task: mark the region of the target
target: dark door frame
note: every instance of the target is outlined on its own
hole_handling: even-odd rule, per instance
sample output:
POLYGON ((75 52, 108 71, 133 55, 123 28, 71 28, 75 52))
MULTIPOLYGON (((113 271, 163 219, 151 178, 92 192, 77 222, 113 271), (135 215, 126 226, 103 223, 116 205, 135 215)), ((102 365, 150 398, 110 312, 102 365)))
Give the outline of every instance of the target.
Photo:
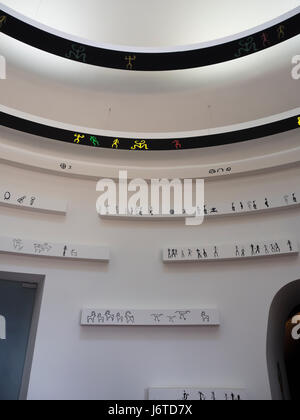
POLYGON ((30 331, 29 340, 26 353, 26 357, 23 372, 22 383, 20 392, 19 396, 19 400, 26 400, 28 391, 33 357, 35 344, 40 312, 42 301, 43 291, 44 287, 45 275, 30 274, 9 272, 0 271, 0 280, 10 281, 14 282, 18 282, 30 285, 36 285, 37 288, 33 314, 30 331))

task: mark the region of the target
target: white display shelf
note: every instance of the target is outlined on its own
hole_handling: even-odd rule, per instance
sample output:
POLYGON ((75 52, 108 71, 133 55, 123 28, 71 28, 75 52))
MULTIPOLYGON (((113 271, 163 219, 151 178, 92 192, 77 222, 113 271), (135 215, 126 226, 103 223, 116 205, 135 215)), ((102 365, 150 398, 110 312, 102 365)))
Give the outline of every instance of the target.
POLYGON ((43 196, 39 194, 33 194, 24 189, 23 191, 17 191, 13 188, 0 187, 0 206, 4 206, 12 208, 20 208, 26 210, 28 210, 45 213, 51 213, 61 215, 65 215, 67 212, 67 201, 59 200, 51 198, 47 196, 43 196))
POLYGON ((55 243, 37 240, 22 239, 19 237, 13 237, 9 238, 5 237, 0 237, 0 253, 27 255, 39 257, 47 257, 77 260, 104 261, 109 261, 110 257, 109 249, 105 247, 84 245, 78 245, 66 243, 55 243))
MULTIPOLYGON (((300 190, 296 191, 274 196, 276 195, 265 194, 267 195, 259 198, 251 197, 247 199, 239 199, 225 203, 213 204, 206 204, 204 210, 202 210, 205 218, 209 219, 218 217, 239 216, 253 214, 268 213, 272 211, 281 211, 300 207, 300 190)), ((155 221, 166 220, 173 220, 184 219, 188 217, 193 217, 186 214, 152 215, 149 209, 144 215, 143 210, 138 209, 132 209, 131 214, 100 214, 100 217, 106 219, 133 220, 142 220, 147 221, 151 220, 155 221)), ((202 209, 198 209, 199 215, 202 209)))
POLYGON ((171 326, 216 326, 220 325, 220 318, 218 310, 214 309, 151 309, 153 310, 145 309, 113 309, 103 308, 101 309, 85 309, 82 311, 81 322, 81 326, 171 326))
POLYGON ((264 258, 287 255, 294 256, 299 254, 299 246, 297 241, 291 238, 285 238, 287 239, 272 240, 268 240, 243 244, 242 243, 218 245, 202 245, 187 247, 169 247, 163 250, 163 261, 166 263, 191 262, 219 261, 226 260, 237 260, 259 258, 264 258))

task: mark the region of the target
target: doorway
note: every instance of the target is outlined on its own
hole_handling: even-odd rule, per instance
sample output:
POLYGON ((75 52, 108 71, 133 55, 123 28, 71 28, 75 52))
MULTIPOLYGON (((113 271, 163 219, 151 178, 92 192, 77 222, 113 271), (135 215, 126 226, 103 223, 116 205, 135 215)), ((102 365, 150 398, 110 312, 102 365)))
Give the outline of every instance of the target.
POLYGON ((26 399, 33 354, 36 332, 38 323, 44 278, 43 276, 8 273, 0 273, 0 400, 13 400, 26 399))
POLYGON ((269 315, 267 339, 267 359, 271 391, 273 400, 291 400, 300 401, 300 391, 299 380, 300 370, 298 361, 300 353, 300 279, 286 285, 277 293, 273 300, 270 310, 269 315))
POLYGON ((287 378, 288 382, 291 400, 300 401, 300 386, 299 382, 300 370, 299 360, 300 354, 300 305, 293 309, 293 310, 289 315, 288 319, 286 323, 285 347, 284 351, 285 355, 285 362, 287 374, 287 378))

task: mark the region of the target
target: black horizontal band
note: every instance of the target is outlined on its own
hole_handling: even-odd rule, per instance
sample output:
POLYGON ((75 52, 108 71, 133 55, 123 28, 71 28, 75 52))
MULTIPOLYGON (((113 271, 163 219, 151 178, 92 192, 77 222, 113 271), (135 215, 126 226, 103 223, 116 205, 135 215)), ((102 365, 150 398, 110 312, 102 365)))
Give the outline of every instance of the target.
POLYGON ((231 144, 262 138, 300 128, 300 116, 296 115, 285 119, 270 123, 240 130, 216 134, 191 137, 178 138, 163 138, 159 139, 133 138, 132 139, 119 137, 102 136, 93 133, 77 132, 56 127, 46 125, 25 119, 2 112, 0 112, 0 125, 26 133, 68 143, 93 147, 120 150, 143 151, 176 150, 182 150, 211 147, 216 146, 231 144))
POLYGON ((270 27, 242 38, 226 43, 205 48, 174 52, 130 52, 101 48, 85 44, 80 44, 73 41, 48 32, 19 19, 0 9, 0 31, 8 36, 31 46, 55 55, 75 61, 97 66, 116 69, 142 71, 159 71, 176 70, 202 67, 225 62, 249 55, 266 49, 281 43, 300 34, 300 13, 270 27))

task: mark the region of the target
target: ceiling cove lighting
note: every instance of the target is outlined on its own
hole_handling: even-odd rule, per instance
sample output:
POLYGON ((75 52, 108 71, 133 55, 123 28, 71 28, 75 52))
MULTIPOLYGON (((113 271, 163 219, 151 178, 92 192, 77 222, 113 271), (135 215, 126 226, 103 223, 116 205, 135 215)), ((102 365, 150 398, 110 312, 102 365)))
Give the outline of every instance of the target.
POLYGON ((169 151, 173 150, 178 151, 191 149, 212 147, 243 142, 287 132, 295 129, 300 128, 300 108, 295 109, 287 112, 258 120, 215 129, 210 129, 198 131, 171 133, 127 133, 107 131, 75 126, 45 119, 37 117, 8 108, 4 106, 0 106, 0 125, 22 132, 50 139, 78 145, 118 150, 143 151, 169 151))
POLYGON ((187 69, 207 66, 229 61, 247 56, 264 50, 286 41, 300 34, 300 7, 293 10, 265 24, 244 32, 237 35, 206 43, 169 49, 137 48, 101 45, 75 37, 53 29, 32 20, 20 14, 5 6, 0 4, 0 32, 19 41, 49 53, 71 60, 96 66, 131 71, 162 71, 187 69))

